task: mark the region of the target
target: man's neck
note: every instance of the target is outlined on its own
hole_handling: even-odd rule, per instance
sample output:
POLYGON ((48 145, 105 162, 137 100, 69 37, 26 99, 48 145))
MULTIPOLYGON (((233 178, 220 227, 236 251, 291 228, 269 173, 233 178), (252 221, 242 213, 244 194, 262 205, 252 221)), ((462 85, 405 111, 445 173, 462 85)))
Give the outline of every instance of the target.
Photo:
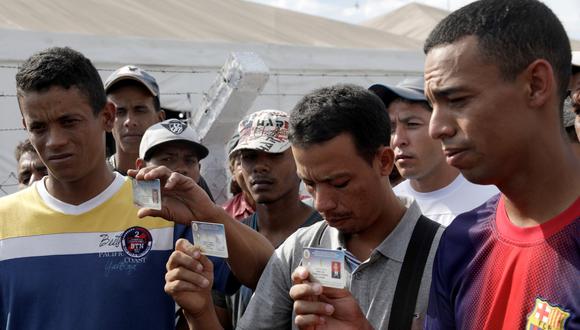
POLYGON ((459 170, 451 166, 444 162, 438 166, 432 171, 427 175, 421 178, 414 179, 410 179, 409 183, 414 190, 418 192, 425 193, 432 192, 446 187, 452 183, 457 177, 460 173, 459 170))
POLYGON ((259 232, 266 236, 275 247, 303 224, 314 210, 310 207, 300 201, 297 192, 290 196, 271 203, 256 203, 256 212, 258 216, 258 222, 259 232))
POLYGON ((118 151, 115 155, 115 162, 116 168, 114 169, 122 173, 126 173, 128 169, 134 169, 136 164, 136 161, 139 157, 138 153, 128 153, 124 152, 119 149, 117 149, 118 151))
POLYGON ((76 181, 66 182, 60 181, 49 174, 48 178, 44 182, 46 189, 51 196, 65 203, 73 205, 79 205, 95 197, 105 190, 113 181, 115 177, 114 173, 110 171, 106 164, 103 161, 103 165, 97 170, 83 178, 76 181))
POLYGON ((563 145, 550 148, 541 148, 541 152, 536 149, 533 161, 528 161, 522 171, 514 173, 496 184, 505 197, 506 210, 511 222, 517 226, 526 227, 538 225, 546 222, 553 218, 569 207, 579 197, 580 185, 580 160, 568 145, 563 145))
POLYGON ((407 209, 391 190, 389 190, 385 199, 384 207, 374 223, 363 230, 354 234, 345 235, 346 245, 347 249, 359 260, 363 261, 368 259, 373 250, 377 248, 395 228, 399 223, 403 217, 407 209))

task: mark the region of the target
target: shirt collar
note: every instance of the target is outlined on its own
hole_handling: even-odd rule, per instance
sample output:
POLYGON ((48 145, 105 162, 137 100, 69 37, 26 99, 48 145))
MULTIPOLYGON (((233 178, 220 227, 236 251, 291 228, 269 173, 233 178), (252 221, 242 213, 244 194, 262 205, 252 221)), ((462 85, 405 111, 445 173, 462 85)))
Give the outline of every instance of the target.
POLYGON ((379 252, 388 258, 398 261, 402 263, 404 259, 411 236, 419 217, 422 215, 419 207, 414 198, 405 196, 398 196, 398 197, 407 209, 400 221, 390 234, 386 237, 376 249, 379 252))
MULTIPOLYGON (((407 196, 397 196, 407 209, 400 221, 390 234, 383 240, 371 255, 371 256, 377 252, 388 258, 395 260, 402 263, 403 262, 407 247, 416 223, 421 215, 420 209, 414 198, 407 196)), ((333 227, 328 227, 324 235, 324 240, 330 243, 330 249, 346 248, 346 246, 343 234, 333 227)))

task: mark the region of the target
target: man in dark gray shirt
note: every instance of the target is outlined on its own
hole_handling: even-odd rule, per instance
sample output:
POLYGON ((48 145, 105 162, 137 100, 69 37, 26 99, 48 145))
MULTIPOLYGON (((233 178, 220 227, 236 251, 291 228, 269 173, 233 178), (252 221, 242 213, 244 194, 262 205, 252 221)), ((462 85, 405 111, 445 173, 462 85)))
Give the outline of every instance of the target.
MULTIPOLYGON (((298 173, 315 201, 314 205, 325 221, 300 229, 286 240, 271 257, 263 273, 245 314, 238 324, 238 329, 279 329, 316 327, 334 329, 394 328, 399 329, 421 328, 426 310, 431 277, 432 261, 442 230, 438 224, 421 216, 419 208, 412 199, 398 198, 392 191, 388 178, 393 166, 394 152, 389 146, 390 134, 390 122, 382 101, 370 91, 354 85, 338 85, 317 90, 307 95, 297 104, 290 117, 290 139, 298 173), (313 283, 307 270, 300 266, 305 246, 345 250, 344 268, 342 272, 346 277, 346 289, 324 288, 318 283, 313 283)), ((168 292, 183 305, 187 303, 184 294, 192 290, 178 283, 188 282, 193 286, 195 281, 174 270, 179 267, 197 272, 185 263, 174 262, 168 268, 172 275, 166 277, 168 292)), ((209 315, 214 311, 188 310, 191 324, 197 329, 213 328, 209 315)), ((204 298, 196 294, 196 301, 204 298)))

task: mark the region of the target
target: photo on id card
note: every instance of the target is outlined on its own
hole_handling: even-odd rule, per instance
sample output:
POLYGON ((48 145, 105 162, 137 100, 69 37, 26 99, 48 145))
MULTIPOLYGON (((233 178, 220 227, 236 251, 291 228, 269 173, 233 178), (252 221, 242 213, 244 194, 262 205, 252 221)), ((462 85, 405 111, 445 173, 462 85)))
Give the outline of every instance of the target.
POLYGON ((343 250, 336 250, 319 248, 305 247, 303 253, 302 266, 306 267, 310 274, 310 278, 314 281, 321 283, 323 286, 337 288, 344 288, 346 285, 346 274, 344 268, 345 255, 343 250))

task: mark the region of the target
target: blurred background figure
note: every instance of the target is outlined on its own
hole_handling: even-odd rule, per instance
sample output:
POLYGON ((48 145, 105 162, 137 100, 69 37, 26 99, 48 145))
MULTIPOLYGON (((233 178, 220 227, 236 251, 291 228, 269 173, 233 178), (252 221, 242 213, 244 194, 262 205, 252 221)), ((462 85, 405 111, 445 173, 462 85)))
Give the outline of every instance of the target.
POLYGON ((247 186, 242 174, 241 163, 241 152, 239 151, 231 152, 237 147, 239 140, 239 134, 236 132, 227 143, 226 147, 226 151, 229 156, 229 170, 232 176, 230 181, 229 190, 233 197, 226 201, 223 205, 223 207, 227 213, 237 220, 242 220, 248 217, 255 212, 256 204, 247 186))
MULTIPOLYGON (((571 106, 568 111, 572 111, 575 117, 574 124, 576 135, 577 140, 580 141, 580 51, 573 51, 572 54, 572 74, 569 85, 571 106)), ((575 149, 578 150, 578 148, 575 149)))
POLYGON ((48 174, 46 166, 40 159, 37 152, 28 139, 26 139, 18 144, 15 151, 15 155, 18 165, 18 173, 17 173, 19 185, 19 189, 23 189, 29 186, 34 182, 39 180, 48 174))
POLYGON ((500 191, 494 185, 477 185, 466 180, 457 169, 448 164, 440 141, 429 137, 429 122, 433 111, 424 93, 424 79, 420 77, 412 77, 404 80, 395 86, 391 85, 373 85, 369 89, 379 96, 385 105, 390 118, 391 126, 391 147, 395 154, 395 166, 405 180, 393 188, 394 194, 411 196, 416 200, 425 216, 445 226, 449 225, 457 215, 475 208, 500 191))

